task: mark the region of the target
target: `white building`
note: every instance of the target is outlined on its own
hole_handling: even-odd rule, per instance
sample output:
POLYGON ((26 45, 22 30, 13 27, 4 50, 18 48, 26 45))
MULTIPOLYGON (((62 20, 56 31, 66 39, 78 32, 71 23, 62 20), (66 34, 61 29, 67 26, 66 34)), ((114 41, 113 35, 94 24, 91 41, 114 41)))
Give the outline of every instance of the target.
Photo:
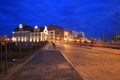
POLYGON ((48 31, 46 26, 42 27, 35 26, 33 29, 31 26, 29 26, 20 24, 19 27, 15 28, 15 30, 11 33, 13 34, 12 39, 14 42, 38 42, 47 40, 48 32, 48 31))
POLYGON ((47 40, 48 32, 46 25, 45 27, 40 27, 36 26, 35 25, 34 30, 33 32, 30 32, 30 42, 36 42, 43 41, 47 40))
POLYGON ((32 29, 30 26, 26 26, 26 28, 23 28, 23 25, 21 23, 18 28, 17 28, 11 33, 13 34, 12 39, 14 42, 28 42, 29 40, 29 34, 32 29))

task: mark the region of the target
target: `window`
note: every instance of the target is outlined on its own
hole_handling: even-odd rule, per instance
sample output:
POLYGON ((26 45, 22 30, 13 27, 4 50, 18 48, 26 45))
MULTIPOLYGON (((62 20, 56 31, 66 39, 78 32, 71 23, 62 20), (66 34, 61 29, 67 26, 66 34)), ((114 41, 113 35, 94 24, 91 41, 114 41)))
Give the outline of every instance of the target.
POLYGON ((37 33, 34 35, 37 36, 37 33))
POLYGON ((17 33, 16 34, 15 32, 14 37, 17 37, 17 33))
POLYGON ((21 36, 21 33, 19 33, 19 36, 21 36))
POLYGON ((39 36, 39 33, 37 33, 37 36, 39 36))
POLYGON ((50 33, 53 34, 53 32, 50 33))
POLYGON ((53 37, 53 35, 50 36, 53 37))
POLYGON ((34 34, 31 35, 34 36, 34 34))
POLYGON ((26 34, 27 33, 22 34, 25 36, 26 34))

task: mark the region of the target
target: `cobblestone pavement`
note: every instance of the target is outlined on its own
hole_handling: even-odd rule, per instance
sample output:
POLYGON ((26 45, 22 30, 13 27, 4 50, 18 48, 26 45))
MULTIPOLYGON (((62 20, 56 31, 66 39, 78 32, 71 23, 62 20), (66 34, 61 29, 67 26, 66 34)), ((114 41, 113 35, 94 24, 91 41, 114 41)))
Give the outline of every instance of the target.
MULTIPOLYGON (((75 71, 62 55, 58 50, 53 50, 53 49, 51 50, 43 50, 39 52, 39 54, 32 59, 31 62, 30 62, 27 64, 18 72, 8 80, 83 80, 81 76, 75 71)), ((52 45, 47 45, 50 46, 52 45)), ((48 46, 47 49, 49 48, 48 46)))

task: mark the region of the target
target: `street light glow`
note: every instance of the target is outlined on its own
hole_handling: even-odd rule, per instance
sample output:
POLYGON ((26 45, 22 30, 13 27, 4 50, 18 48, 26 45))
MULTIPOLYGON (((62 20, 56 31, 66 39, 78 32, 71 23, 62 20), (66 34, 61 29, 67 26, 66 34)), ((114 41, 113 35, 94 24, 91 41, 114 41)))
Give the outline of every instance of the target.
POLYGON ((68 32, 64 32, 64 35, 68 35, 68 32))

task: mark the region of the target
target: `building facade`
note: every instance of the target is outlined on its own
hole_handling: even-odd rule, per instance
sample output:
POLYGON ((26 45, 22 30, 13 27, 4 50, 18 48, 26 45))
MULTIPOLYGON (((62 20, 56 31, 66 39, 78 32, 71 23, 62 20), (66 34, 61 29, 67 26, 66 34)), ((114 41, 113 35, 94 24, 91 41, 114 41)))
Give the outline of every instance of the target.
POLYGON ((55 36, 55 30, 52 30, 48 31, 48 41, 51 42, 55 42, 56 41, 55 36))
POLYGON ((54 42, 61 41, 63 41, 64 37, 64 28, 59 27, 52 24, 48 26, 49 35, 49 39, 54 42), (54 36, 51 36, 52 35, 54 36))
POLYGON ((15 42, 38 42, 47 40, 48 32, 48 31, 46 26, 42 27, 35 26, 33 29, 31 26, 25 25, 20 24, 19 27, 15 28, 15 29, 12 33, 13 37, 12 35, 12 40, 15 42))
POLYGON ((48 31, 46 26, 44 27, 40 27, 36 26, 35 25, 34 30, 33 32, 30 32, 30 42, 34 42, 45 41, 48 39, 48 31))

